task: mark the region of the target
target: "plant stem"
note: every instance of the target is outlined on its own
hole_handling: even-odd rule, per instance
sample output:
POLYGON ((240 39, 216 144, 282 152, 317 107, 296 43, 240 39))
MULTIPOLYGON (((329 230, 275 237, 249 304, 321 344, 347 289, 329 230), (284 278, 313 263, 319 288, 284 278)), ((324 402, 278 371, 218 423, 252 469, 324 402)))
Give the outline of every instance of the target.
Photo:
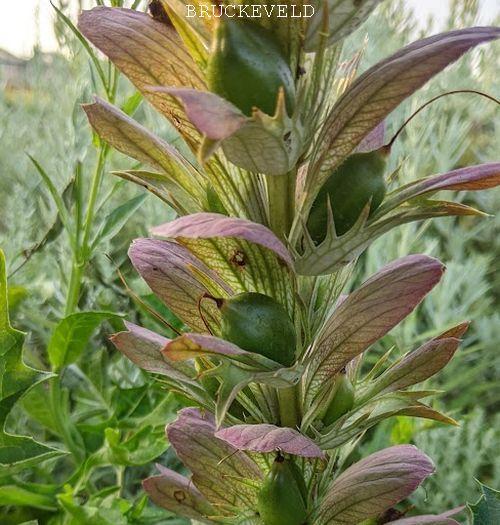
MULTIPOLYGON (((91 183, 90 192, 82 233, 79 228, 76 233, 77 245, 73 251, 70 277, 65 306, 65 317, 77 311, 82 284, 82 278, 86 265, 90 259, 89 246, 98 194, 101 183, 108 151, 107 146, 101 145, 96 167, 91 183), (83 236, 80 244, 81 232, 83 236)), ((50 389, 50 405, 57 429, 61 435, 67 448, 77 463, 84 459, 85 454, 75 441, 71 429, 72 422, 66 412, 67 404, 61 395, 61 369, 58 376, 51 380, 50 389)))
POLYGON ((90 193, 84 225, 82 245, 82 251, 84 256, 84 260, 88 260, 89 256, 88 251, 89 242, 92 229, 95 210, 98 194, 103 176, 105 163, 108 151, 107 146, 101 146, 97 164, 91 183, 90 193))
MULTIPOLYGON (((286 241, 293 220, 295 208, 295 200, 296 168, 285 174, 275 176, 267 175, 267 180, 270 226, 273 231, 281 240, 286 241)), ((299 421, 299 416, 297 407, 296 390, 294 386, 277 390, 281 425, 286 427, 297 428, 299 421)))
MULTIPOLYGON (((92 231, 93 224, 98 194, 104 172, 105 164, 109 151, 109 147, 101 142, 100 144, 97 163, 91 183, 89 200, 87 206, 85 219, 83 225, 83 238, 80 244, 80 217, 77 218, 77 230, 76 235, 77 245, 73 253, 70 281, 67 296, 65 315, 66 316, 74 312, 77 308, 81 287, 81 280, 86 265, 91 256, 89 252, 89 242, 92 231)), ((108 102, 113 103, 116 97, 119 75, 114 67, 108 76, 108 80, 111 86, 107 92, 108 102)), ((78 209, 77 214, 81 213, 78 209)))
POLYGON ((69 426, 71 420, 67 416, 65 410, 67 405, 62 398, 61 387, 61 383, 60 374, 50 380, 50 398, 49 400, 52 414, 54 418, 57 432, 61 435, 66 446, 73 457, 76 463, 83 461, 84 453, 75 441, 71 432, 71 428, 69 426))
MULTIPOLYGON (((107 146, 102 146, 100 149, 96 168, 91 183, 90 193, 87 207, 85 220, 83 226, 83 238, 81 243, 73 254, 70 279, 67 296, 65 311, 65 316, 69 315, 74 312, 77 308, 81 287, 81 283, 83 272, 91 254, 88 253, 90 236, 92 231, 93 222, 98 194, 104 172, 105 162, 108 151, 107 146)), ((77 232, 79 238, 80 232, 77 232)))
POLYGON ((83 270, 83 264, 78 261, 77 257, 74 257, 72 265, 69 285, 67 294, 65 312, 65 317, 69 315, 75 311, 77 306, 80 292, 81 285, 81 281, 83 270))
POLYGON ((266 177, 267 181, 269 209, 269 214, 270 226, 274 233, 284 241, 287 237, 293 220, 295 201, 296 170, 294 169, 287 173, 280 175, 270 175, 266 177))
POLYGON ((280 417, 280 425, 286 427, 295 428, 299 425, 298 415, 296 393, 295 385, 291 387, 283 388, 277 390, 278 394, 280 417))

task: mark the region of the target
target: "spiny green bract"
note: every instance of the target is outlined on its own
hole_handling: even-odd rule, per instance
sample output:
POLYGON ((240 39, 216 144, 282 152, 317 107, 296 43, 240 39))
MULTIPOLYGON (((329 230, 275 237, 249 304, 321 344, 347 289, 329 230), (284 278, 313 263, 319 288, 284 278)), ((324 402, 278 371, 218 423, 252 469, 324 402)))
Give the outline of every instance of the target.
POLYGON ((313 204, 307 223, 309 233, 314 242, 321 243, 326 235, 328 214, 327 199, 330 200, 337 235, 342 235, 351 229, 371 198, 370 213, 374 212, 383 201, 386 191, 384 176, 386 161, 384 153, 377 151, 366 153, 359 153, 351 155, 343 164, 334 171, 321 189, 313 204))

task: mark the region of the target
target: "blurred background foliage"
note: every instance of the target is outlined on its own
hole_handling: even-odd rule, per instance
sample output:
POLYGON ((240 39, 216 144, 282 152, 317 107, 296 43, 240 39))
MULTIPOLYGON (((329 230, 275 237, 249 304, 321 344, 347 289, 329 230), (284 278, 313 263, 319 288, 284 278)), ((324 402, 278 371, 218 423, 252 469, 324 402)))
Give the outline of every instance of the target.
MULTIPOLYGON (((423 340, 466 318, 473 322, 460 351, 444 371, 429 383, 428 388, 444 390, 436 403, 460 421, 460 427, 452 428, 405 418, 385 423, 365 437, 359 455, 396 443, 413 442, 434 458, 438 471, 415 496, 413 503, 423 512, 437 512, 478 498, 474 477, 493 487, 500 487, 500 418, 497 413, 500 405, 500 276, 497 268, 500 257, 500 190, 464 194, 463 201, 497 217, 444 219, 402 227, 379 239, 362 258, 355 281, 359 282, 393 258, 420 251, 441 258, 448 268, 443 282, 411 317, 373 349, 373 357, 394 346, 394 357, 415 347, 423 340)), ((65 314, 72 250, 48 190, 28 154, 38 162, 71 209, 74 205, 74 176, 80 177, 86 195, 100 146, 91 133, 80 105, 103 91, 82 45, 60 18, 55 29, 62 53, 46 54, 36 51, 31 60, 0 60, 0 244, 9 262, 12 325, 28 333, 25 361, 39 368, 47 369, 46 346, 55 325, 65 314)), ((117 354, 105 338, 114 328, 107 323, 90 341, 80 359, 66 368, 62 383, 68 414, 77 430, 86 459, 81 469, 72 455, 48 461, 16 476, 0 474, 0 523, 13 524, 36 518, 48 524, 113 523, 183 523, 145 504, 139 481, 154 469, 154 461, 176 465, 163 439, 163 429, 181 402, 117 354), (33 498, 43 483, 49 496, 45 500, 33 498), (22 494, 29 505, 20 505, 22 494)), ((416 117, 396 142, 390 168, 401 182, 471 164, 498 160, 500 113, 495 105, 471 94, 443 98, 416 117)), ((78 305, 81 310, 103 310, 124 313, 128 319, 165 331, 142 305, 130 298, 119 278, 119 266, 131 287, 146 301, 154 301, 128 264, 126 252, 131 239, 146 235, 148 228, 172 218, 172 211, 150 194, 100 243, 84 269, 78 305)), ((452 0, 446 27, 435 27, 431 19, 424 29, 402 0, 385 2, 362 28, 344 44, 345 61, 363 49, 360 72, 410 41, 439 30, 474 25, 478 10, 477 0, 452 0)), ((479 89, 500 98, 500 44, 494 43, 467 55, 399 108, 388 120, 388 138, 412 111, 433 96, 450 89, 479 89)), ((9 431, 33 436, 63 449, 62 439, 44 403, 45 386, 38 386, 15 408, 8 421, 9 431)), ((108 152, 96 209, 95 224, 103 224, 115 208, 145 192, 109 174, 114 170, 133 167, 130 160, 118 153, 108 152)), ((133 107, 135 118, 161 135, 170 137, 171 129, 145 104, 134 98, 133 86, 120 78, 115 102, 133 107)), ((56 3, 64 11, 68 2, 56 3)))

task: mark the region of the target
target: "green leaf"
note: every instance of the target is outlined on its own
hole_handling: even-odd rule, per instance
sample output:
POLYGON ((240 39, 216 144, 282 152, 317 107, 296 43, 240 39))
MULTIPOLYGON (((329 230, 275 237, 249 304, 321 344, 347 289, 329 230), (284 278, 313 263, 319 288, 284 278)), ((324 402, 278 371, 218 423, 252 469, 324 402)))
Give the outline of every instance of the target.
POLYGON ((129 116, 133 115, 139 107, 143 99, 142 95, 138 90, 125 101, 121 107, 122 111, 129 116))
POLYGON ((473 521, 473 525, 494 525, 500 523, 500 491, 491 488, 479 482, 482 493, 482 495, 476 504, 469 504, 467 505, 472 516, 473 521))
POLYGON ((45 510, 57 510, 57 504, 52 496, 14 485, 6 485, 0 487, 0 506, 27 506, 45 510))
POLYGON ((5 430, 6 419, 15 403, 29 390, 35 385, 51 376, 51 374, 33 369, 25 365, 22 359, 22 351, 24 340, 24 333, 14 329, 10 324, 8 309, 8 295, 5 258, 3 253, 0 249, 0 467, 8 467, 11 474, 16 470, 55 456, 63 453, 59 450, 49 447, 37 442, 31 437, 8 434, 5 430))
POLYGON ((77 312, 66 317, 59 322, 54 331, 51 338, 47 349, 49 360, 54 370, 58 370, 63 367, 75 362, 83 351, 94 331, 104 320, 111 319, 120 319, 120 316, 111 312, 77 312))
POLYGON ((19 286, 10 286, 8 292, 8 301, 10 313, 19 306, 19 305, 28 295, 28 291, 25 287, 19 286))
POLYGON ((164 438, 164 430, 163 426, 155 428, 149 425, 140 429, 129 437, 123 436, 120 430, 112 428, 105 429, 105 434, 106 440, 109 450, 110 459, 113 464, 128 466, 138 466, 150 464, 166 450, 168 446, 167 442, 164 438))
POLYGON ((132 216, 140 207, 146 198, 146 194, 142 194, 133 198, 116 208, 110 213, 106 217, 103 222, 100 229, 95 238, 92 244, 92 251, 98 243, 110 240, 118 234, 132 216))
POLYGON ((37 160, 30 155, 27 155, 33 164, 48 189, 57 208, 59 216, 65 228, 70 236, 72 236, 73 229, 72 228, 70 218, 65 204, 62 195, 60 195, 52 181, 49 176, 37 160))
POLYGON ((52 7, 54 8, 58 15, 69 28, 78 39, 82 45, 89 56, 98 74, 105 89, 108 90, 108 83, 105 75, 101 65, 97 56, 89 44, 84 37, 69 18, 56 6, 51 2, 52 7))
POLYGON ((47 388, 45 383, 40 383, 29 390, 23 397, 21 404, 24 411, 28 414, 30 418, 51 431, 52 433, 56 432, 57 424, 53 412, 49 403, 47 403, 47 388))
POLYGON ((71 487, 68 487, 66 492, 58 496, 58 500, 60 504, 73 519, 68 523, 82 525, 127 525, 129 522, 126 516, 130 509, 131 504, 118 497, 117 490, 107 498, 92 498, 87 502, 81 505, 79 499, 72 491, 71 487))

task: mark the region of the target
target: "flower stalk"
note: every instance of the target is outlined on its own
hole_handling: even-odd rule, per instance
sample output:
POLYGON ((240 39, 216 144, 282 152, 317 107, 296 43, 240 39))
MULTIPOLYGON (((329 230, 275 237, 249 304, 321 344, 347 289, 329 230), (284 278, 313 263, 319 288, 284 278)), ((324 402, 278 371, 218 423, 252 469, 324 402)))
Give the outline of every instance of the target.
MULTIPOLYGON (((478 190, 500 185, 500 164, 493 163, 452 171, 386 191, 385 163, 376 169, 371 160, 384 145, 384 119, 406 98, 467 51, 500 36, 497 28, 466 28, 414 42, 355 78, 355 71, 343 78, 338 63, 342 40, 365 20, 371 8, 354 5, 341 30, 336 23, 346 13, 317 11, 298 42, 286 21, 277 19, 258 27, 231 26, 230 39, 211 28, 202 33, 164 4, 174 24, 164 24, 161 17, 106 8, 83 13, 80 30, 129 77, 155 108, 171 120, 191 152, 186 156, 117 109, 98 100, 84 107, 90 122, 103 141, 159 172, 128 172, 126 177, 158 194, 178 212, 179 218, 152 230, 156 238, 136 239, 129 251, 131 262, 152 290, 188 328, 171 340, 132 324, 112 338, 115 347, 143 369, 163 376, 164 383, 190 400, 193 406, 182 410, 167 430, 169 442, 193 476, 193 481, 165 468, 143 483, 154 503, 199 522, 273 525, 285 498, 272 477, 286 468, 303 500, 307 524, 376 522, 407 496, 435 470, 430 459, 413 446, 389 447, 348 467, 336 465, 344 450, 377 424, 396 415, 409 415, 453 425, 455 421, 426 404, 429 392, 415 386, 439 372, 451 360, 468 325, 460 323, 393 363, 380 361, 364 377, 359 373, 366 352, 415 309, 440 280, 445 269, 438 260, 422 255, 405 256, 389 264, 344 297, 335 275, 355 262, 376 238, 405 223, 441 216, 480 215, 477 210, 449 201, 429 199, 435 191, 478 190), (254 66, 266 60, 265 42, 272 42, 273 56, 281 58, 264 64, 269 77, 293 79, 287 93, 297 94, 287 115, 283 86, 253 81, 246 100, 235 84, 240 77, 255 80, 254 66), (226 188, 225 205, 212 210, 198 190, 202 179, 208 188, 226 188), (283 340, 277 325, 290 327, 298 352, 284 360, 283 340), (306 224, 325 194, 325 209, 314 236, 306 224), (202 297, 216 297, 241 307, 228 312, 202 297), (334 103, 328 88, 341 82, 347 89, 334 103), (357 188, 378 176, 384 191, 357 188), (279 50, 291 50, 304 64, 283 60, 279 50), (267 220, 254 205, 266 195, 267 220), (325 313, 319 322, 303 314, 320 308, 325 313), (267 309, 279 313, 273 324, 267 309), (161 43, 149 54, 150 41, 161 43), (359 158, 363 159, 363 178, 359 172, 359 158), (237 62, 237 75, 227 64, 237 62), (210 63, 209 76, 200 64, 210 63), (300 168, 300 192, 295 191, 300 168), (194 167, 196 153, 203 162, 194 167), (269 110, 278 99, 278 111, 269 110), (254 107, 262 99, 265 108, 254 107), (178 500, 179 491, 189 497, 178 500), (200 379, 200 360, 205 366, 200 379), (338 198, 345 180, 344 196, 338 198)), ((94 176, 85 228, 90 224, 101 175, 94 176)), ((420 523, 432 522, 428 515, 420 523)))
POLYGON ((294 208, 295 198, 296 170, 292 170, 282 175, 267 176, 266 179, 268 192, 269 212, 269 219, 270 227, 277 236, 286 242, 292 224, 295 211, 294 208))

